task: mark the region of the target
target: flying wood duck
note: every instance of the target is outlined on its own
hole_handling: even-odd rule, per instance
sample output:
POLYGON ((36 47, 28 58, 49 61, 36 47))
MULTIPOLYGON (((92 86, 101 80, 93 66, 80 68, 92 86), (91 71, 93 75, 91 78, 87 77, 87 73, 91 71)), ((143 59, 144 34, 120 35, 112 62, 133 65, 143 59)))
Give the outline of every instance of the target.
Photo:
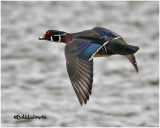
POLYGON ((132 64, 138 73, 138 69, 136 61, 134 55, 139 49, 139 47, 131 45, 128 45, 120 35, 108 29, 107 29, 100 27, 95 27, 95 28, 76 33, 68 33, 63 31, 53 30, 48 30, 44 35, 44 36, 39 38, 39 40, 46 40, 59 43, 62 42, 66 44, 65 49, 66 65, 70 80, 81 105, 83 105, 83 101, 86 104, 89 99, 89 95, 91 95, 93 79, 93 57, 101 57, 114 55, 118 54, 120 55, 124 55, 132 64))

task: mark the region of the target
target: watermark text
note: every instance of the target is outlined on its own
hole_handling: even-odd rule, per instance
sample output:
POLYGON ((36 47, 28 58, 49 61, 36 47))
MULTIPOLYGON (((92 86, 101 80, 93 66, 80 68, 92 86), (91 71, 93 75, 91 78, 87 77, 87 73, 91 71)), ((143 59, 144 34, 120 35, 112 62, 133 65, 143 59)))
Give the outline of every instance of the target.
POLYGON ((13 118, 18 120, 25 119, 29 119, 27 120, 34 119, 47 119, 47 116, 45 115, 34 115, 36 114, 31 115, 27 114, 29 115, 22 114, 24 115, 17 115, 19 114, 15 115, 14 114, 13 118))

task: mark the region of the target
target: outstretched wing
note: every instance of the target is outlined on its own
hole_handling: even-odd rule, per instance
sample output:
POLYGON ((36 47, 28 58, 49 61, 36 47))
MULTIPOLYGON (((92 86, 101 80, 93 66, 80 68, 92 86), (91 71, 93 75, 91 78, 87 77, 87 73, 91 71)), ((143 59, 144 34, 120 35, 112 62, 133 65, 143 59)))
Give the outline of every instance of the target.
MULTIPOLYGON (((73 87, 81 105, 83 105, 83 101, 86 104, 89 99, 89 95, 91 95, 93 79, 93 59, 90 60, 90 61, 80 58, 81 52, 82 54, 85 50, 85 47, 82 51, 82 47, 81 50, 78 50, 75 44, 76 44, 76 42, 71 42, 65 46, 65 51, 66 63, 67 69, 69 76, 70 79, 73 87)), ((82 43, 77 43, 79 44, 81 44, 82 43)))

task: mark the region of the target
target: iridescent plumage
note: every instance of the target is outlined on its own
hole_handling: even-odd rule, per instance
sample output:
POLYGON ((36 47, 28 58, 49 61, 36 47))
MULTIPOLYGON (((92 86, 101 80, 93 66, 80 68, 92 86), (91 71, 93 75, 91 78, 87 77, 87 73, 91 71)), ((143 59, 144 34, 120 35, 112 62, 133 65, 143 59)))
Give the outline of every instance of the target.
POLYGON ((62 31, 52 30, 47 31, 43 37, 39 38, 41 40, 46 40, 51 41, 62 42, 66 43, 65 50, 66 63, 68 74, 76 94, 78 98, 81 105, 84 103, 86 104, 89 99, 89 94, 90 96, 92 91, 93 75, 93 57, 101 57, 114 55, 118 54, 120 55, 124 55, 132 64, 138 73, 138 69, 136 61, 134 55, 134 53, 138 51, 139 47, 131 45, 128 45, 120 35, 110 30, 100 27, 95 27, 95 28, 77 33, 67 33, 62 31))

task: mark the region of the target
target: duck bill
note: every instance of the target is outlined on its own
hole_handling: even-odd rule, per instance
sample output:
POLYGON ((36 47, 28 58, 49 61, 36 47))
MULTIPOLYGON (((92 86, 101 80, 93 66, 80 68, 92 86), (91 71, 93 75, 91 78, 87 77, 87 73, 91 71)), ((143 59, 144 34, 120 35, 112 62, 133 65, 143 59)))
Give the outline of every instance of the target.
POLYGON ((42 37, 37 38, 40 40, 47 40, 45 39, 46 35, 46 34, 42 37))

